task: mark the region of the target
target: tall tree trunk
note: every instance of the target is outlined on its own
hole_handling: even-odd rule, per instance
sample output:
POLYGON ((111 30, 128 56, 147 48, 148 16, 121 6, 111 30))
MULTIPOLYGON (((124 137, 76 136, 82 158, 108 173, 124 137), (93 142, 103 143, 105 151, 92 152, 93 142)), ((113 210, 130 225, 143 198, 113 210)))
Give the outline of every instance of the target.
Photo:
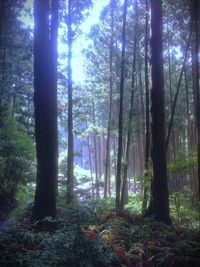
POLYGON ((145 85, 146 105, 146 118, 145 147, 145 163, 144 178, 143 193, 142 210, 142 214, 144 215, 146 211, 147 207, 148 197, 147 192, 148 194, 148 181, 150 178, 149 166, 150 154, 150 121, 149 102, 149 74, 148 66, 149 66, 148 62, 149 48, 148 50, 149 44, 149 0, 146 0, 146 7, 145 26, 145 85))
POLYGON ((56 217, 56 196, 57 174, 57 160, 58 156, 57 147, 57 79, 56 75, 57 69, 57 41, 58 19, 58 4, 57 0, 47 1, 34 0, 34 17, 35 21, 34 36, 34 94, 35 116, 35 131, 36 145, 37 167, 37 174, 35 198, 33 213, 33 219, 40 220, 47 216, 56 217), (47 19, 51 13, 51 20, 47 19))
POLYGON ((72 68, 71 64, 72 58, 72 1, 68 0, 68 14, 67 18, 68 36, 68 146, 67 167, 67 186, 66 203, 69 204, 73 201, 74 197, 74 150, 73 129, 73 100, 72 96, 73 92, 72 83, 72 68))
POLYGON ((98 165, 99 178, 100 182, 101 181, 102 171, 102 157, 101 153, 102 155, 101 146, 101 137, 99 134, 98 139, 98 160, 99 166, 98 165))
POLYGON ((164 98, 164 84, 163 61, 163 51, 162 28, 162 1, 151 0, 151 30, 152 34, 151 39, 151 48, 152 78, 152 87, 151 91, 152 105, 151 109, 152 115, 152 154, 153 170, 152 193, 152 203, 150 214, 154 216, 156 221, 161 221, 165 223, 170 223, 169 210, 168 190, 167 179, 166 152, 165 154, 165 121, 164 98))
POLYGON ((128 203, 128 188, 127 179, 129 160, 129 154, 131 142, 132 124, 133 111, 134 103, 135 83, 135 78, 136 58, 137 42, 138 22, 138 7, 137 0, 135 0, 134 6, 135 14, 135 18, 134 37, 133 56, 132 67, 132 72, 131 91, 131 98, 129 110, 128 127, 127 139, 126 143, 125 154, 125 159, 124 174, 122 186, 121 201, 121 205, 122 207, 126 204, 128 203))
POLYGON ((107 197, 108 191, 108 183, 110 179, 110 140, 111 124, 112 106, 113 87, 113 35, 114 17, 114 8, 115 0, 111 0, 110 2, 111 14, 111 31, 110 50, 109 69, 109 81, 110 85, 109 100, 108 122, 107 131, 106 151, 105 168, 105 176, 104 193, 104 197, 107 197))
POLYGON ((88 152, 89 162, 90 174, 91 178, 92 188, 92 197, 94 197, 94 180, 93 176, 92 163, 91 154, 90 143, 90 139, 88 134, 87 139, 88 152))
POLYGON ((197 121, 197 148, 198 170, 198 198, 200 203, 200 94, 199 89, 200 91, 199 80, 199 2, 198 0, 194 0, 194 20, 195 38, 195 78, 196 82, 195 83, 196 87, 197 105, 197 117, 196 115, 197 121))
POLYGON ((119 126, 118 145, 117 164, 116 186, 116 210, 119 211, 121 207, 120 206, 120 196, 121 178, 121 172, 122 166, 121 166, 123 151, 122 152, 123 140, 123 100, 124 90, 125 70, 125 53, 126 35, 125 37, 126 31, 125 32, 126 25, 127 5, 128 0, 124 0, 123 19, 122 39, 122 46, 121 65, 121 69, 120 88, 120 98, 119 117, 119 126))
MULTIPOLYGON (((94 153, 94 158, 95 174, 95 182, 96 196, 97 200, 100 196, 99 193, 99 184, 98 167, 97 150, 97 135, 96 137, 97 133, 95 131, 93 134, 94 153)), ((94 100, 93 103, 92 109, 93 123, 95 127, 96 124, 95 111, 94 100)))

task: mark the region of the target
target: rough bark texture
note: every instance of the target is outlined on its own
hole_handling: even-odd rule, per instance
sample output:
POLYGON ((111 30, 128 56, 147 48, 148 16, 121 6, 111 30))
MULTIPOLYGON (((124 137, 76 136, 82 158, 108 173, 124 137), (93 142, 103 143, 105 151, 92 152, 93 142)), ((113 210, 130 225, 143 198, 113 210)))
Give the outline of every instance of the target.
POLYGON ((118 145, 117 164, 116 184, 116 209, 119 210, 120 210, 120 196, 121 178, 121 164, 123 152, 123 147, 122 149, 123 143, 123 101, 124 89, 125 61, 125 42, 126 38, 125 37, 126 19, 127 9, 127 0, 124 0, 123 22, 122 37, 122 51, 121 66, 121 70, 120 89, 120 98, 119 117, 119 128, 118 145))
POLYGON ((169 212, 168 188, 167 181, 167 168, 166 164, 165 141, 165 123, 164 100, 164 85, 163 62, 163 51, 162 28, 162 1, 155 0, 151 0, 151 29, 152 33, 151 40, 151 48, 152 78, 152 90, 151 88, 152 105, 151 109, 152 115, 152 154, 153 170, 152 193, 152 204, 150 214, 154 216, 155 220, 164 222, 165 223, 170 223, 169 212))
POLYGON ((58 4, 56 0, 46 1, 34 0, 34 16, 35 20, 34 37, 34 94, 35 116, 35 131, 36 145, 37 167, 37 175, 35 199, 33 211, 33 218, 36 220, 40 220, 47 216, 56 217, 56 195, 57 173, 57 85, 57 79, 56 75, 57 69, 57 35, 58 23, 57 25, 58 4), (51 14, 51 23, 49 19, 49 14, 51 14))
POLYGON ((74 195, 74 150, 73 129, 73 110, 72 89, 72 69, 71 65, 72 57, 72 28, 71 13, 72 11, 71 0, 68 0, 68 15, 67 19, 68 35, 68 144, 67 165, 67 189, 66 200, 67 204, 69 204, 73 201, 74 195))

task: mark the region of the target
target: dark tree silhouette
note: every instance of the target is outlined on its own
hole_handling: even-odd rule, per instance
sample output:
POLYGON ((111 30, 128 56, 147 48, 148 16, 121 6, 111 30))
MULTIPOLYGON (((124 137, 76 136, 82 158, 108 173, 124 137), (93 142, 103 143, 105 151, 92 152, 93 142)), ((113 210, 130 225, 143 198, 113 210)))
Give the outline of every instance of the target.
POLYGON ((37 175, 35 201, 33 211, 33 218, 39 220, 47 216, 56 217, 56 196, 57 174, 57 92, 57 41, 58 19, 58 4, 57 0, 44 0, 46 1, 34 0, 34 18, 35 22, 34 35, 34 95, 35 117, 35 131, 36 145, 37 167, 37 175))
POLYGON ((151 40, 151 51, 152 77, 152 86, 151 91, 152 105, 151 109, 152 117, 152 151, 153 173, 151 204, 148 213, 154 216, 156 221, 161 221, 165 223, 170 223, 169 210, 168 190, 167 179, 166 153, 165 148, 165 123, 164 100, 164 84, 163 61, 163 51, 162 28, 162 1, 155 0, 151 0, 151 33, 152 31, 151 40))

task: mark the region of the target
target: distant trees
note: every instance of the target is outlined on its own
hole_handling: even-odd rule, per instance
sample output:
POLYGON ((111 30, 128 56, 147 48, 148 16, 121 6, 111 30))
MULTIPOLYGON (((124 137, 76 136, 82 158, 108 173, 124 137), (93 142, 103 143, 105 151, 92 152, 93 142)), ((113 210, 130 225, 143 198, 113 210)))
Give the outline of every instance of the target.
POLYGON ((35 198, 33 213, 33 218, 39 220, 47 216, 56 217, 56 197, 57 175, 57 162, 58 158, 57 143, 57 42, 58 20, 58 0, 46 1, 34 0, 34 19, 35 23, 34 34, 34 94, 35 116, 35 131, 36 145, 37 167, 37 174, 35 198))
MULTIPOLYGON (((62 46, 62 56, 60 53, 58 84, 59 107, 58 114, 60 135, 63 143, 61 151, 68 155, 65 159, 65 168, 67 175, 67 186, 66 203, 71 203, 74 198, 77 183, 74 174, 74 164, 84 169, 89 169, 91 178, 90 194, 97 199, 116 193, 116 205, 118 210, 127 203, 128 193, 140 193, 143 200, 142 211, 144 215, 149 202, 150 180, 153 176, 150 205, 147 214, 152 215, 158 220, 169 222, 168 185, 170 194, 176 194, 187 188, 191 190, 193 204, 196 200, 198 184, 196 146, 199 142, 197 137, 199 109, 199 61, 198 57, 199 43, 198 24, 199 10, 198 1, 166 1, 151 1, 151 29, 152 35, 150 41, 150 14, 149 1, 112 1, 102 10, 99 23, 92 26, 84 50, 85 60, 84 65, 87 77, 82 85, 72 81, 72 60, 75 53, 74 45, 81 32, 79 27, 92 1, 70 0, 64 2, 60 1, 59 11, 62 36, 59 36, 62 46), (152 161, 150 155, 150 147, 152 143, 152 161), (152 88, 150 99, 148 89, 152 88), (193 27, 189 25, 192 17, 193 27), (150 69, 150 61, 152 65, 152 73, 150 69), (166 173, 168 167, 168 180, 166 173), (150 104, 152 109, 150 114, 150 104)), ((57 167, 57 129, 56 74, 57 58, 56 54, 58 22, 58 1, 37 1, 35 3, 35 36, 34 59, 35 92, 34 96, 37 158, 38 162, 37 185, 33 218, 39 219, 47 215, 55 216, 55 206, 57 167)), ((25 132, 33 137, 34 131, 32 86, 33 40, 32 29, 20 22, 19 17, 33 11, 23 7, 24 1, 0 1, 0 110, 3 118, 7 118, 11 125, 8 131, 25 132)), ((10 160, 17 164, 5 149, 6 145, 3 140, 0 145, 1 167, 4 171, 10 160)), ((2 123, 5 130, 8 124, 2 123)))

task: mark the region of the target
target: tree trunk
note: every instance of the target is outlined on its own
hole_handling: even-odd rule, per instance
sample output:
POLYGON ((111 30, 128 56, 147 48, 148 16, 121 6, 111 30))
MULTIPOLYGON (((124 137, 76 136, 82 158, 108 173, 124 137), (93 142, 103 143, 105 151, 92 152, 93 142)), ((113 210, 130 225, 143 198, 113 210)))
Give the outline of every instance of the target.
POLYGON ((120 196, 121 178, 121 170, 122 166, 121 166, 123 151, 122 152, 123 140, 123 97, 124 93, 125 67, 125 43, 126 39, 125 32, 126 23, 127 7, 127 0, 124 0, 123 20, 122 39, 122 46, 121 65, 121 69, 120 88, 120 98, 119 117, 119 128, 118 145, 117 164, 116 186, 116 210, 119 211, 121 207, 120 206, 120 196))
POLYGON ((171 221, 169 215, 169 204, 168 195, 167 174, 166 157, 165 148, 165 121, 164 98, 164 84, 163 61, 163 51, 162 28, 162 1, 151 0, 151 29, 152 33, 151 40, 151 48, 152 78, 152 87, 151 91, 152 105, 151 109, 152 115, 152 154, 153 170, 152 193, 152 199, 150 215, 153 215, 156 221, 161 221, 165 223, 170 223, 171 221))
POLYGON ((199 2, 198 0, 194 0, 194 20, 195 38, 195 78, 196 82, 195 83, 196 87, 197 105, 196 112, 197 110, 197 117, 196 115, 197 123, 197 151, 198 169, 198 198, 200 203, 200 101, 200 94, 199 89, 200 91, 199 80, 199 2))
POLYGON ((109 77, 110 88, 109 97, 109 103, 108 120, 107 133, 106 150, 105 169, 105 175, 104 192, 104 196, 106 199, 108 192, 108 180, 110 180, 110 140, 111 124, 112 106, 113 85, 113 34, 114 16, 114 6, 115 0, 111 0, 110 2, 111 14, 111 31, 110 50, 109 71, 109 77))
MULTIPOLYGON (((100 196, 99 193, 99 184, 98 167, 97 150, 97 135, 95 131, 93 134, 94 153, 94 157, 95 173, 95 182, 96 196, 97 200, 100 196)), ((93 124, 95 127, 96 123, 95 113, 94 100, 93 102, 92 112, 93 120, 93 124)))
POLYGON ((131 91, 131 98, 129 110, 128 127, 127 139, 126 143, 125 154, 125 159, 124 174, 122 187, 121 200, 121 205, 123 209, 124 205, 128 203, 128 188, 127 179, 129 160, 129 154, 131 142, 132 124, 133 111, 134 103, 135 83, 135 78, 136 58, 137 45, 138 19, 138 7, 137 0, 135 0, 134 8, 135 12, 135 19, 134 38, 133 56, 132 67, 132 72, 131 91))
POLYGON ((35 198, 32 217, 36 220, 40 220, 47 216, 56 217, 56 196, 57 174, 57 160, 58 156, 57 145, 57 41, 58 19, 58 4, 57 0, 47 1, 34 0, 34 17, 35 21, 34 36, 34 94, 35 116, 35 131, 36 145, 37 167, 37 174, 35 198), (49 17, 50 11, 51 9, 51 23, 49 17))
POLYGON ((94 180, 93 176, 92 163, 91 155, 90 146, 90 139, 88 134, 87 139, 88 152, 89 162, 90 172, 92 187, 92 197, 94 197, 94 180))
POLYGON ((144 180, 143 191, 142 210, 142 214, 144 215, 146 211, 147 207, 148 197, 147 192, 148 194, 148 180, 150 180, 149 164, 150 156, 150 121, 149 102, 149 81, 148 60, 149 48, 148 50, 149 44, 149 4, 148 0, 146 0, 146 8, 145 27, 145 85, 146 105, 146 122, 145 151, 145 161, 144 180))
POLYGON ((173 103, 172 107, 172 111, 171 115, 168 129, 167 133, 166 142, 166 153, 168 148, 170 136, 172 128, 173 120, 175 112, 176 105, 180 89, 182 79, 185 67, 187 56, 187 55, 189 48, 191 32, 191 29, 190 31, 187 42, 186 49, 183 61, 179 78, 176 90, 176 92, 173 103))
POLYGON ((68 16, 67 20, 68 34, 68 146, 67 167, 67 186, 66 203, 69 204, 73 201, 74 197, 74 149, 73 130, 73 100, 72 96, 73 92, 72 83, 72 68, 71 64, 72 58, 72 10, 72 4, 71 0, 68 0, 68 16))

